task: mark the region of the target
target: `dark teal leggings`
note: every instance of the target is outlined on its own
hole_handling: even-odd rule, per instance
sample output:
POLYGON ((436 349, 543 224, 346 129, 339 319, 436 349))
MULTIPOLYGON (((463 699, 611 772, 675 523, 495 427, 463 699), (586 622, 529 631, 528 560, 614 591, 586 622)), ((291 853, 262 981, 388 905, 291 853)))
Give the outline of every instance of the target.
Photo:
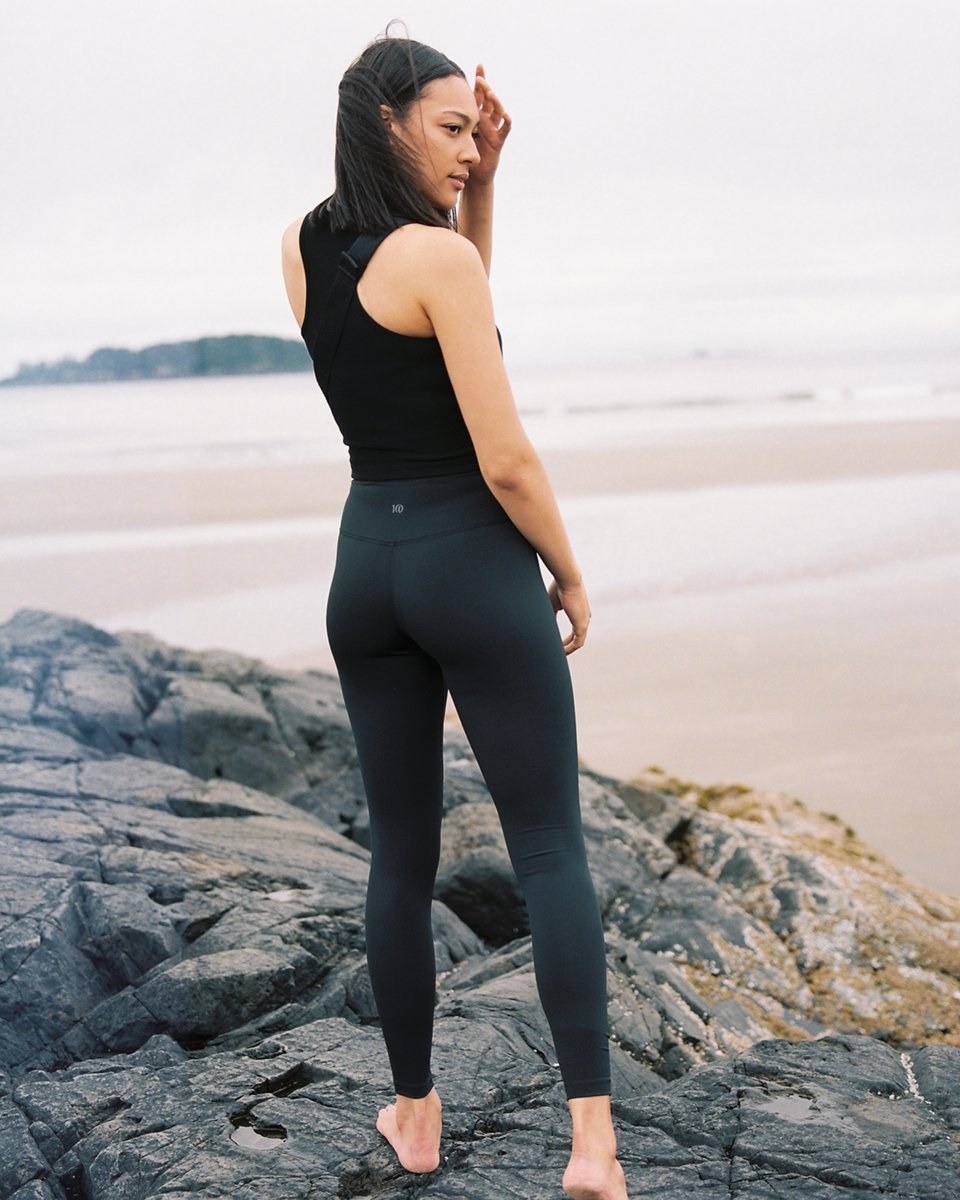
POLYGON ((370 974, 397 1093, 418 1099, 430 1092, 435 973, 431 905, 440 846, 443 720, 448 689, 497 808, 512 863, 528 907, 538 991, 550 1025, 568 1098, 610 1093, 603 934, 596 896, 588 871, 580 821, 575 720, 568 666, 534 551, 506 516, 477 473, 430 479, 353 484, 344 511, 327 616, 329 637, 356 741, 370 813, 372 859, 366 907, 366 940, 370 974))

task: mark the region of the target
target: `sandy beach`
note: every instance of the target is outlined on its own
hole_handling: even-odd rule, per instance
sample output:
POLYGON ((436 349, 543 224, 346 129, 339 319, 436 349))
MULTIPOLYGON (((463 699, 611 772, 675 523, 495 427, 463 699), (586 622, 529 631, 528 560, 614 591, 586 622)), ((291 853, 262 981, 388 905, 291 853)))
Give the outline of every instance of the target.
MULTIPOLYGON (((939 890, 958 892, 960 735, 960 506, 954 504, 960 460, 960 421, 927 419, 655 432, 631 444, 544 452, 592 587, 595 618, 588 646, 571 660, 578 700, 582 759, 597 770, 628 777, 652 765, 701 783, 736 781, 789 792, 814 807, 836 813, 915 878, 939 890)), ((9 477, 0 482, 0 620, 27 605, 73 614, 110 628, 147 628, 166 640, 199 648, 222 645, 290 667, 332 667, 323 632, 323 606, 332 567, 338 510, 349 479, 345 464, 316 461, 9 477)))

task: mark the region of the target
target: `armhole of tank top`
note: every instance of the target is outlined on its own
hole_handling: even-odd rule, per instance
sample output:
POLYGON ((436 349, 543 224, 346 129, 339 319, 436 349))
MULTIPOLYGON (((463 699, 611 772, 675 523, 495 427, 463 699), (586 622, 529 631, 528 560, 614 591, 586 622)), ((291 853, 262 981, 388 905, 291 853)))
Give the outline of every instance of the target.
POLYGON ((311 313, 311 290, 309 284, 309 274, 307 268, 307 259, 305 251, 304 238, 305 232, 311 213, 307 213, 302 220, 298 236, 298 246, 304 274, 304 314, 302 323, 300 327, 301 336, 305 338, 311 313))
POLYGON ((305 243, 305 237, 307 226, 315 210, 311 209, 300 223, 300 234, 296 240, 300 250, 300 261, 304 266, 304 322, 300 326, 300 336, 306 338, 311 319, 314 315, 313 306, 316 301, 311 291, 310 282, 310 272, 307 268, 307 262, 308 252, 305 243))
MULTIPOLYGON (((313 310, 317 298, 311 293, 308 265, 309 252, 305 244, 305 237, 314 209, 306 214, 301 223, 298 239, 298 244, 304 272, 305 300, 303 321, 300 328, 301 336, 306 340, 311 334, 316 332, 316 325, 323 313, 318 314, 313 310)), ((357 302, 357 306, 369 322, 378 329, 396 337, 418 341, 436 341, 435 334, 428 337, 400 334, 382 325, 366 311, 357 294, 356 287, 372 256, 388 236, 401 226, 415 223, 405 218, 398 218, 394 228, 376 236, 376 244, 362 256, 362 264, 354 282, 354 297, 357 302)), ((358 235, 358 242, 362 236, 370 237, 372 235, 358 235)), ((324 310, 327 305, 323 302, 324 310)))

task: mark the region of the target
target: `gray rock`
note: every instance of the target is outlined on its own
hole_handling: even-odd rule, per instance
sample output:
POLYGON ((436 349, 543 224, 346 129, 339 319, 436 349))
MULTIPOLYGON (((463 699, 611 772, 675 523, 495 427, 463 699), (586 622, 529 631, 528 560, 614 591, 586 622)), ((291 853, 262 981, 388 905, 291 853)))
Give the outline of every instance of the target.
POLYGON ((54 1200, 55 1194, 45 1182, 34 1180, 10 1195, 10 1200, 54 1200))
MULTIPOLYGON (((960 1163, 960 1150, 943 1125, 932 1120, 923 1102, 911 1094, 907 1074, 896 1051, 872 1039, 848 1037, 798 1043, 767 1041, 729 1060, 692 1071, 664 1093, 620 1105, 620 1117, 636 1127, 650 1168, 641 1178, 638 1196, 703 1196, 830 1198, 851 1195, 946 1198, 954 1196, 960 1163)), ((960 1059, 960 1051, 950 1047, 949 1056, 960 1059)))
POLYGON ((960 1056, 953 1047, 929 1045, 910 1055, 905 1053, 902 1057, 903 1065, 908 1074, 911 1094, 929 1105, 950 1129, 960 1130, 960 1056))
POLYGON ((498 818, 492 802, 484 798, 472 803, 462 803, 445 813, 440 860, 435 894, 468 925, 492 946, 500 946, 530 932, 525 905, 508 857, 498 818))
POLYGON ((48 1171, 49 1166, 38 1145, 31 1134, 29 1120, 11 1097, 0 1097, 0 1196, 11 1196, 29 1185, 32 1180, 48 1171))
MULTIPOLYGON (((108 1200, 230 1195, 242 1199, 420 1195, 452 1200, 556 1196, 568 1133, 562 1087, 535 987, 524 913, 484 782, 462 737, 447 740, 444 845, 434 924, 439 985, 434 1069, 445 1104, 444 1165, 417 1181, 402 1173, 372 1124, 390 1086, 362 949, 367 827, 353 744, 334 680, 312 673, 281 673, 236 654, 179 652, 139 633, 116 637, 53 614, 21 613, 0 632, 0 1200, 108 1200)), ((744 788, 698 789, 660 777, 631 784, 582 773, 585 832, 607 929, 612 1058, 619 1140, 632 1198, 752 1200, 775 1196, 836 1200, 851 1193, 934 1199, 958 1194, 960 904, 913 886, 836 822, 744 788)))
MULTIPOLYGON (((781 981, 774 995, 796 1017, 836 1029, 870 1033, 909 1048, 933 1040, 960 1044, 960 901, 917 886, 862 842, 836 817, 810 812, 800 801, 739 786, 704 788, 655 775, 651 778, 687 802, 686 816, 669 834, 670 844, 685 867, 716 886, 747 936, 748 918, 777 938, 802 982, 794 991, 789 966, 768 940, 756 944, 764 973, 774 968, 781 981)), ((725 994, 750 1007, 771 988, 757 977, 756 954, 741 955, 727 916, 718 932, 724 943, 719 981, 725 994)), ((695 986, 703 983, 702 966, 676 958, 695 986)), ((659 921, 653 921, 652 932, 658 938, 659 921)), ((710 939, 709 927, 699 934, 710 939)))
MULTIPOLYGON (((494 947, 502 945, 530 932, 526 909, 510 863, 496 812, 473 758, 465 747, 459 747, 455 767, 448 770, 441 856, 435 894, 494 947)), ((604 785, 600 777, 584 772, 580 778, 583 821, 593 877, 602 909, 608 912, 629 899, 653 894, 677 864, 672 852, 639 823, 620 796, 604 785)))

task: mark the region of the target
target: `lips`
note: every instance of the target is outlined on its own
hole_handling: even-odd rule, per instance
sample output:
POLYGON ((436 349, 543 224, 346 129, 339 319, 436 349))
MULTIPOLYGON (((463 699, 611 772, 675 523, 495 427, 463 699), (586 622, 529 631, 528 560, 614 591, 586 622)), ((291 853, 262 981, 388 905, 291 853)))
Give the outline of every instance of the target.
POLYGON ((459 174, 457 175, 451 175, 450 178, 456 186, 458 190, 463 190, 468 180, 469 176, 468 174, 459 174))

